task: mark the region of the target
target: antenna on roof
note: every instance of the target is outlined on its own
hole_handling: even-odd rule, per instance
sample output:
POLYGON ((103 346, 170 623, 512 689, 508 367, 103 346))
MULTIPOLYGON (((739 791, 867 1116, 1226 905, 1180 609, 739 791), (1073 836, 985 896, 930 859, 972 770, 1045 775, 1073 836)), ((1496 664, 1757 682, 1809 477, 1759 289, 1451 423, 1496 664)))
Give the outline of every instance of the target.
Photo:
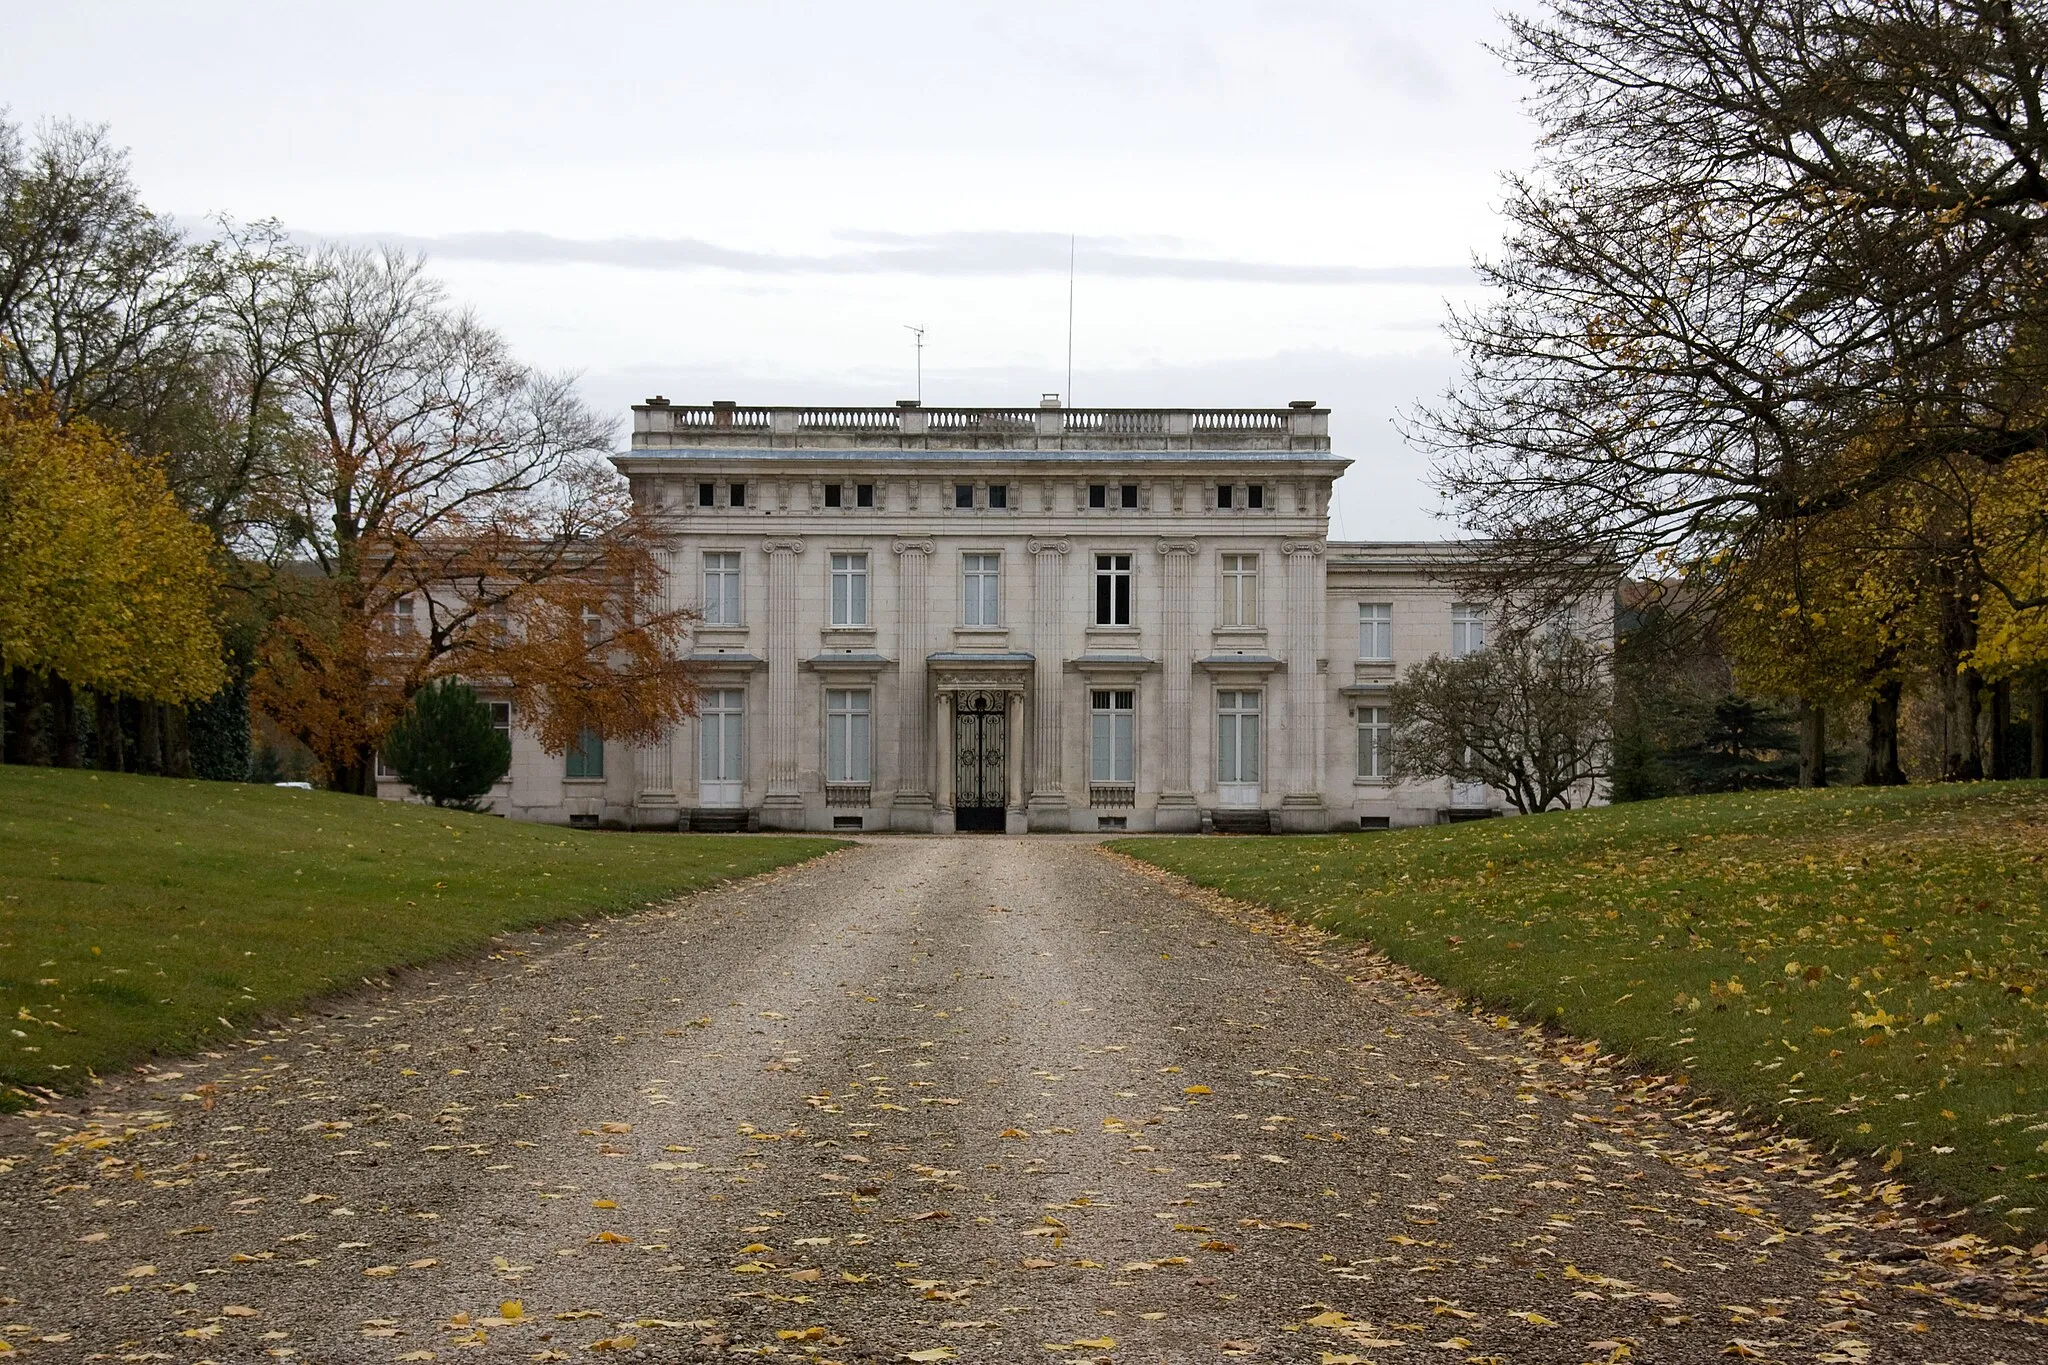
POLYGON ((1067 329, 1067 377, 1065 401, 1070 408, 1074 405, 1073 384, 1074 287, 1077 236, 1070 233, 1069 291, 1067 329))
POLYGON ((904 324, 907 330, 911 330, 915 338, 916 362, 916 397, 920 408, 922 399, 921 378, 921 354, 924 343, 925 327, 917 325, 904 324))

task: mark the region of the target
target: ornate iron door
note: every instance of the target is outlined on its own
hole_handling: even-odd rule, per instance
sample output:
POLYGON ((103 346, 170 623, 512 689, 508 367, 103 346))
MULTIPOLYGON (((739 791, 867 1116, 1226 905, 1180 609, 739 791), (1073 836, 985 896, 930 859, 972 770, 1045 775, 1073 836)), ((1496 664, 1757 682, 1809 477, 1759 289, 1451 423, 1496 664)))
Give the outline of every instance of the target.
POLYGON ((1004 695, 993 692, 977 692, 960 696, 956 701, 954 749, 955 773, 955 828, 961 830, 1003 830, 1007 788, 1007 727, 1004 695))

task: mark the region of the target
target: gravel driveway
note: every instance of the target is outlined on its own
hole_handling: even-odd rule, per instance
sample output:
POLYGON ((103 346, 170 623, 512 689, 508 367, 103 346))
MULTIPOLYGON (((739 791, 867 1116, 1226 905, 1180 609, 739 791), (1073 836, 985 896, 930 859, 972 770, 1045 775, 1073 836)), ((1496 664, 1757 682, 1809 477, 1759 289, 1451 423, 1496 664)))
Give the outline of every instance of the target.
POLYGON ((633 919, 505 938, 489 957, 420 975, 229 1048, 97 1091, 92 1109, 0 1121, 0 1338, 34 1361, 801 1360, 1427 1362, 2048 1360, 2039 1301, 1883 1226, 1903 1192, 1751 1133, 1536 1032, 1460 1011, 1344 946, 1284 933, 1077 841, 889 838, 633 919))

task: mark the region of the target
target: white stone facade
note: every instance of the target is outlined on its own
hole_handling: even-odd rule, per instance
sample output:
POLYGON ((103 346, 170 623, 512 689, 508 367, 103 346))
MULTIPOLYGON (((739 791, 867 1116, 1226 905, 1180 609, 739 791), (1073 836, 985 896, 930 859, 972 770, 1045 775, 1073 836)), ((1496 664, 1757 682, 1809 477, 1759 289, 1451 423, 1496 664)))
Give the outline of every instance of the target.
POLYGON ((703 712, 658 745, 549 756, 514 724, 514 768, 493 804, 517 818, 642 828, 1148 830, 1255 827, 1302 831, 1423 823, 1499 809, 1497 795, 1438 783, 1389 784, 1373 770, 1387 686, 1407 663, 1475 644, 1487 612, 1460 602, 1444 575, 1451 545, 1330 543, 1325 536, 1331 486, 1349 462, 1330 452, 1327 411, 1306 403, 1275 410, 1010 410, 685 407, 657 399, 636 407, 632 450, 615 458, 639 505, 670 528, 668 594, 702 613, 692 643, 703 712))

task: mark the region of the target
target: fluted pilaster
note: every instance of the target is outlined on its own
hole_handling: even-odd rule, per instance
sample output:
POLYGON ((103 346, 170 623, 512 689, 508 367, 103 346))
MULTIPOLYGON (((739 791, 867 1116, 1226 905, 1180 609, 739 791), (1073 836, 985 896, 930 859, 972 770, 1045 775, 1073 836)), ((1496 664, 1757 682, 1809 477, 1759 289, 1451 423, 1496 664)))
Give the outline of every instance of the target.
POLYGON ((1285 542, 1281 550, 1286 560, 1288 693, 1289 763, 1284 779, 1285 800, 1288 804, 1321 806, 1322 709, 1317 664, 1322 639, 1323 605, 1321 562, 1326 546, 1321 539, 1285 542))
POLYGON ((798 779, 797 677, 799 662, 798 560, 805 546, 801 538, 769 539, 761 545, 768 558, 766 627, 769 759, 764 807, 789 809, 801 807, 798 779))
POLYGON ((1191 703, 1193 580, 1199 547, 1194 540, 1161 540, 1155 545, 1163 563, 1163 586, 1161 652, 1162 707, 1157 723, 1164 726, 1165 767, 1160 779, 1160 807, 1180 807, 1192 811, 1194 804, 1191 764, 1191 726, 1202 722, 1194 716, 1191 703))
POLYGON ((1063 775, 1063 741, 1061 683, 1064 621, 1070 605, 1064 582, 1066 559, 1071 550, 1070 540, 1032 538, 1026 543, 1033 560, 1032 646, 1035 656, 1032 736, 1033 740, 1031 805, 1049 814, 1067 808, 1063 775))
POLYGON ((930 805, 930 761, 928 756, 927 655, 928 574, 935 546, 931 539, 899 539, 891 546, 899 559, 896 586, 896 620, 900 646, 899 680, 901 689, 897 804, 930 805))

